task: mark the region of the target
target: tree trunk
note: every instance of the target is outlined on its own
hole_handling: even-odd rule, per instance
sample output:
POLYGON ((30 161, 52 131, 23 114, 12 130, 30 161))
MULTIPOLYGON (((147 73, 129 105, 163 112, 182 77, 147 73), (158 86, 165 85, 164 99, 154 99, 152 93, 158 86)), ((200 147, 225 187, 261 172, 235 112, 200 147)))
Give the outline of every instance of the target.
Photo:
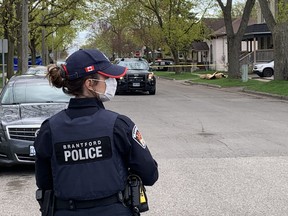
POLYGON ((274 67, 274 80, 288 80, 288 57, 287 53, 288 47, 288 37, 287 33, 288 31, 288 27, 287 23, 277 23, 274 28, 273 36, 274 46, 274 60, 275 58, 274 67))
MULTIPOLYGON (((288 44, 288 27, 287 23, 288 21, 287 17, 286 10, 280 10, 282 11, 277 10, 277 19, 274 18, 270 8, 267 0, 257 0, 260 4, 261 10, 267 24, 271 32, 273 37, 274 55, 274 80, 288 80, 288 58, 287 54, 288 44)), ((281 5, 282 3, 281 9, 286 8, 288 4, 287 0, 281 1, 281 5)), ((275 6, 279 8, 279 3, 277 0, 275 6)))
POLYGON ((118 57, 125 57, 126 53, 124 52, 125 44, 123 46, 122 41, 121 31, 120 33, 118 33, 120 32, 116 32, 117 41, 116 44, 117 53, 118 57))
POLYGON ((229 78, 236 79, 237 79, 241 78, 240 65, 239 61, 241 46, 241 41, 245 32, 249 19, 252 9, 255 3, 255 0, 248 0, 246 1, 241 20, 239 27, 236 33, 234 33, 232 17, 232 0, 226 0, 226 7, 221 0, 217 0, 217 1, 220 6, 224 16, 224 19, 227 36, 228 44, 228 74, 229 78))
POLYGON ((14 38, 8 36, 8 47, 7 64, 7 76, 6 78, 10 79, 14 74, 14 53, 15 47, 14 42, 14 38))
POLYGON ((22 40, 21 46, 22 50, 21 57, 22 55, 21 73, 22 74, 28 70, 28 0, 22 0, 22 26, 21 24, 22 35, 21 42, 22 40))
POLYGON ((240 39, 234 35, 232 36, 227 36, 228 48, 228 77, 232 79, 237 79, 241 78, 240 65, 239 61, 241 44, 241 39, 240 39))
POLYGON ((36 39, 34 38, 32 39, 30 39, 30 47, 31 57, 31 61, 32 65, 36 65, 36 51, 37 53, 36 48, 36 39))
POLYGON ((45 39, 46 31, 45 27, 42 27, 41 37, 42 37, 41 47, 42 51, 41 53, 42 61, 43 65, 47 65, 47 58, 46 60, 47 52, 46 42, 45 39))
MULTIPOLYGON (((21 26, 20 24, 16 30, 17 34, 17 42, 16 40, 17 46, 16 44, 17 58, 18 62, 17 67, 17 72, 21 72, 22 66, 22 41, 21 39, 22 35, 22 31, 21 26)), ((19 23, 22 19, 22 4, 17 4, 16 7, 17 20, 19 20, 19 23)))
MULTIPOLYGON (((174 48, 172 48, 170 47, 172 54, 174 59, 175 65, 179 65, 179 59, 178 50, 174 48)), ((180 74, 181 72, 181 68, 179 67, 175 67, 174 70, 175 70, 175 74, 180 74)))
MULTIPOLYGON (((18 58, 17 72, 20 72, 22 67, 22 60, 23 62, 22 57, 22 49, 21 51, 22 46, 22 42, 23 41, 19 40, 17 42, 17 49, 16 47, 17 51, 17 60, 18 58)), ((20 34, 21 31, 18 31, 20 36, 21 32, 20 34)))

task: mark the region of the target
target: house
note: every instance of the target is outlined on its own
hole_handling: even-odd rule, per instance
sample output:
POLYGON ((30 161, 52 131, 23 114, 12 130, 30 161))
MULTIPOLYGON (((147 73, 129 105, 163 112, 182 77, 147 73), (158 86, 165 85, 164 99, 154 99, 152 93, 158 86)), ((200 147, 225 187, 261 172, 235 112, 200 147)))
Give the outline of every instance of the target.
POLYGON ((214 70, 225 71, 227 70, 227 65, 228 61, 227 54, 227 40, 225 26, 224 19, 222 18, 205 18, 204 20, 203 18, 203 23, 210 29, 211 29, 210 39, 203 41, 208 44, 206 45, 209 47, 209 51, 207 57, 207 59, 209 63, 209 68, 214 70))
POLYGON ((274 53, 273 48, 273 40, 271 32, 268 27, 266 23, 258 23, 251 25, 247 26, 246 31, 243 37, 243 41, 247 42, 246 43, 246 55, 243 55, 240 61, 241 64, 245 64, 252 65, 256 63, 263 62, 268 62, 272 60, 273 60, 274 53))
MULTIPOLYGON (((200 69, 208 69, 220 71, 228 71, 228 49, 226 29, 223 18, 203 18, 202 21, 205 27, 211 31, 208 39, 201 41, 196 41, 192 42, 190 50, 186 52, 179 52, 179 59, 192 66, 191 70, 200 69)), ((246 64, 251 68, 255 63, 262 62, 270 62, 273 58, 273 41, 271 32, 264 20, 259 5, 257 11, 259 11, 257 19, 255 20, 251 18, 248 23, 241 45, 240 65, 246 64)), ((234 31, 235 33, 238 29, 241 22, 241 18, 235 18, 232 23, 234 31)), ((275 0, 271 0, 270 3, 271 8, 275 10, 275 0)))
MULTIPOLYGON (((209 49, 204 56, 206 57, 206 62, 209 66, 209 69, 221 71, 227 71, 228 57, 227 37, 225 24, 223 18, 217 18, 215 19, 211 18, 203 19, 203 23, 211 30, 210 38, 205 40, 204 41, 209 49)), ((249 43, 245 40, 246 41, 242 41, 241 48, 242 55, 248 55, 249 51, 248 51, 251 47, 249 43)), ((233 20, 232 24, 235 32, 237 31, 239 27, 241 22, 241 17, 233 20)), ((203 55, 203 52, 199 53, 198 51, 198 62, 202 62, 203 58, 200 56, 203 55)), ((254 25, 257 21, 250 19, 247 25, 254 25)))
MULTIPOLYGON (((192 62, 197 62, 198 68, 209 67, 209 69, 221 71, 227 71, 228 55, 226 30, 224 20, 223 18, 204 18, 203 23, 211 30, 211 34, 209 39, 207 39, 202 42, 198 42, 192 43, 192 62), (202 49, 198 47, 206 47, 202 49)), ((258 1, 256 4, 257 11, 258 11, 256 20, 250 19, 243 38, 241 45, 241 55, 239 60, 241 64, 247 64, 251 67, 255 64, 261 62, 268 62, 273 60, 274 56, 273 45, 273 41, 272 34, 264 20, 258 1)), ((277 9, 275 0, 269 1, 269 6, 273 15, 275 16, 277 9)), ((234 19, 232 24, 235 32, 238 29, 241 21, 241 17, 237 19, 234 19)))
MULTIPOLYGON (((258 11, 257 16, 257 20, 256 24, 251 25, 247 26, 247 27, 243 40, 246 41, 248 45, 249 43, 249 55, 248 60, 244 58, 239 61, 250 64, 255 64, 261 62, 268 62, 274 59, 273 40, 272 34, 268 27, 262 14, 260 6, 258 2, 256 2, 256 10, 258 11)), ((277 12, 277 8, 276 5, 278 1, 274 0, 271 0, 267 3, 269 3, 269 7, 274 17, 277 12)))

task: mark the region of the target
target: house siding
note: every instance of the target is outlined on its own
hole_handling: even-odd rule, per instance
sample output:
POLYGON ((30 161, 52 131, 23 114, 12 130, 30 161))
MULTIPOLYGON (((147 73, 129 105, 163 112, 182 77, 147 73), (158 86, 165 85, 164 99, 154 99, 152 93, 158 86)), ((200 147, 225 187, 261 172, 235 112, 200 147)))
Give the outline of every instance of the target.
POLYGON ((227 64, 228 60, 227 55, 227 40, 226 36, 222 37, 215 38, 212 40, 206 41, 206 42, 210 48, 212 45, 212 50, 210 49, 211 52, 209 52, 208 57, 208 59, 212 59, 212 62, 210 60, 210 69, 220 71, 227 71, 227 64), (212 54, 212 58, 211 57, 212 54))

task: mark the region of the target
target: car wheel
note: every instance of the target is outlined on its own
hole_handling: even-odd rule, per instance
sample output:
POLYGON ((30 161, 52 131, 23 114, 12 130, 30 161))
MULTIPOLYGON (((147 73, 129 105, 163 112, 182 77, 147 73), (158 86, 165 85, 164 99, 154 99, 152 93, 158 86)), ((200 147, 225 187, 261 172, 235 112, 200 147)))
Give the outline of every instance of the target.
POLYGON ((274 72, 273 69, 269 68, 267 68, 263 70, 263 76, 266 77, 271 77, 272 76, 274 72))
POLYGON ((115 95, 121 95, 123 93, 120 91, 116 90, 115 95))
POLYGON ((256 73, 259 77, 263 77, 263 73, 257 72, 256 73))
POLYGON ((151 95, 155 95, 156 91, 156 89, 149 91, 150 96, 151 95))

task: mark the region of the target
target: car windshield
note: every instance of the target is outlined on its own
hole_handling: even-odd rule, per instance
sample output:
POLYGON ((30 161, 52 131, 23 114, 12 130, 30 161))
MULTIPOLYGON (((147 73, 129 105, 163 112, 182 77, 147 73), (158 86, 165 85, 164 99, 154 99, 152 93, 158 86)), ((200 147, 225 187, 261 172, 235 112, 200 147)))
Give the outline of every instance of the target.
POLYGON ((119 61, 118 65, 126 67, 129 69, 134 70, 147 70, 149 69, 149 65, 146 63, 142 61, 119 61))
POLYGON ((6 88, 2 91, 4 91, 1 98, 1 104, 9 104, 30 103, 39 103, 68 102, 71 97, 67 95, 60 89, 50 86, 48 82, 38 81, 40 82, 19 82, 6 86, 6 88))

